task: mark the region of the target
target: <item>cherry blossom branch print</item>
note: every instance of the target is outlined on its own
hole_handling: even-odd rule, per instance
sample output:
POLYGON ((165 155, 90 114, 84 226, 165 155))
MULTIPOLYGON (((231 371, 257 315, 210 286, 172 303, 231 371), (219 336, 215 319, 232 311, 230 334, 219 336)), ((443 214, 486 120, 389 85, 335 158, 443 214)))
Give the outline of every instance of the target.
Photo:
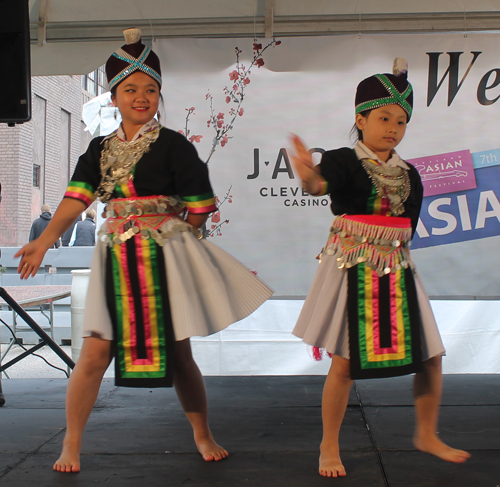
POLYGON ((188 127, 189 121, 191 115, 195 115, 194 111, 196 107, 193 107, 184 109, 188 112, 186 116, 185 122, 185 126, 184 130, 179 130, 179 134, 180 133, 186 137, 190 142, 195 143, 199 143, 201 140, 203 136, 201 135, 194 135, 190 136, 190 131, 188 127))
POLYGON ((228 219, 221 221, 220 209, 225 202, 232 203, 232 199, 231 190, 232 186, 230 186, 223 200, 221 202, 218 196, 216 196, 216 203, 218 210, 211 215, 211 223, 210 228, 207 228, 205 237, 209 237, 222 236, 221 227, 225 224, 229 223, 228 219))
POLYGON ((232 104, 228 112, 229 122, 225 121, 226 114, 223 112, 216 113, 213 107, 213 97, 210 91, 206 94, 206 99, 210 101, 210 116, 206 126, 214 128, 215 133, 206 163, 208 164, 218 145, 224 147, 228 142, 231 137, 227 134, 233 129, 236 118, 244 115, 244 110, 241 106, 245 97, 245 89, 250 83, 250 74, 254 66, 261 67, 265 64, 263 57, 263 53, 268 49, 282 43, 274 38, 264 47, 256 39, 253 45, 253 59, 247 69, 240 61, 240 55, 243 51, 235 47, 236 61, 235 69, 228 74, 232 85, 231 89, 226 86, 223 89, 226 104, 232 104))
MULTIPOLYGON (((212 144, 205 162, 207 166, 219 146, 222 148, 226 146, 231 138, 229 134, 233 129, 237 118, 244 115, 243 102, 246 95, 245 91, 250 83, 250 77, 252 70, 256 65, 258 69, 265 65, 263 54, 268 49, 280 45, 281 41, 274 38, 264 46, 255 39, 253 45, 253 58, 247 68, 240 60, 240 55, 244 52, 237 47, 235 49, 236 61, 234 69, 229 74, 230 86, 224 86, 223 91, 226 105, 230 105, 226 111, 219 111, 214 108, 214 97, 209 89, 205 99, 209 102, 210 112, 210 117, 207 121, 207 127, 213 129, 214 133, 212 144)), ((228 219, 222 220, 220 209, 225 202, 232 203, 231 186, 221 202, 216 195, 216 202, 218 210, 211 215, 211 222, 206 224, 205 237, 211 237, 222 236, 221 226, 229 223, 228 219)), ((191 143, 199 143, 204 135, 192 135, 189 127, 190 117, 195 114, 195 107, 185 108, 186 113, 184 130, 179 130, 191 143)))

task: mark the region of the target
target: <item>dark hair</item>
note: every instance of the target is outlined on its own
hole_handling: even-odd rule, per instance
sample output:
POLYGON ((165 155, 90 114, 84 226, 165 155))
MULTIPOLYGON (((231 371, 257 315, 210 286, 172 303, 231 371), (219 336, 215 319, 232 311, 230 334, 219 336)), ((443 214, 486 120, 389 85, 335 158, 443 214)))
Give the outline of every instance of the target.
MULTIPOLYGON (((357 126, 355 122, 354 124, 350 131, 350 136, 351 138, 354 142, 355 143, 359 141, 363 142, 363 132, 357 126)), ((370 109, 359 113, 364 117, 367 118, 368 116, 372 110, 370 109)))

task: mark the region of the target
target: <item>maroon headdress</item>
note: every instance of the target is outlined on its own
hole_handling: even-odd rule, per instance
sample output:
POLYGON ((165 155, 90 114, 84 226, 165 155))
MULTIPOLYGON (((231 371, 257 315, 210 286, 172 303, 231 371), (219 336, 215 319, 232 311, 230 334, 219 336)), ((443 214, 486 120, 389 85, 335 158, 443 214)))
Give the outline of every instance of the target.
POLYGON ((110 91, 127 77, 137 71, 145 72, 158 83, 160 88, 162 84, 160 62, 158 56, 148 47, 143 44, 141 40, 141 30, 137 28, 133 28, 124 30, 124 35, 126 44, 112 54, 108 59, 105 66, 110 91))
POLYGON ((393 74, 377 74, 365 79, 359 83, 356 94, 355 103, 355 114, 393 104, 399 105, 406 112, 408 122, 412 116, 413 102, 413 90, 412 85, 408 82, 407 77, 408 66, 406 60, 399 58, 395 58, 393 66, 393 74))

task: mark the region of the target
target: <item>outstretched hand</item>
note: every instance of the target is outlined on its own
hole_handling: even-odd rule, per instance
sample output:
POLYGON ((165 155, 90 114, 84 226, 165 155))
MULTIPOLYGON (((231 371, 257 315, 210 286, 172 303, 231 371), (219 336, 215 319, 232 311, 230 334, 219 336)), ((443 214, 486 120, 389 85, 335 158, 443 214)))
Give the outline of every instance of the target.
POLYGON ((21 279, 26 279, 31 276, 31 278, 35 276, 44 258, 47 249, 36 239, 24 246, 15 254, 14 258, 21 257, 21 260, 17 269, 21 279))
POLYGON ((310 153, 301 139, 295 134, 290 134, 290 142, 292 143, 295 153, 291 155, 292 162, 295 170, 302 182, 303 188, 310 194, 314 195, 320 190, 320 180, 314 168, 315 167, 310 153))
POLYGON ((81 200, 70 198, 63 198, 52 218, 47 226, 40 236, 20 249, 13 257, 22 257, 17 270, 21 279, 26 279, 35 276, 43 260, 44 256, 48 249, 52 247, 57 240, 71 225, 82 211, 86 209, 86 204, 81 200))
POLYGON ((291 158, 295 169, 302 180, 306 179, 307 176, 314 166, 311 155, 301 138, 295 134, 290 134, 290 142, 292 143, 295 153, 291 155, 291 158))

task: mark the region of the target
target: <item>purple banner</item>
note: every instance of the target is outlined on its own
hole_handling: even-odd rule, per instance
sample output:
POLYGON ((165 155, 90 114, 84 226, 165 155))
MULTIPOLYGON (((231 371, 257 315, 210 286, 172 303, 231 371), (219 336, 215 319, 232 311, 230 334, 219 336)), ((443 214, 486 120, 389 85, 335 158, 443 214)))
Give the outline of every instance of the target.
POLYGON ((424 188, 424 196, 430 196, 472 189, 476 188, 476 182, 472 157, 469 150, 462 150, 448 153, 412 159, 408 161, 419 171, 424 188))

